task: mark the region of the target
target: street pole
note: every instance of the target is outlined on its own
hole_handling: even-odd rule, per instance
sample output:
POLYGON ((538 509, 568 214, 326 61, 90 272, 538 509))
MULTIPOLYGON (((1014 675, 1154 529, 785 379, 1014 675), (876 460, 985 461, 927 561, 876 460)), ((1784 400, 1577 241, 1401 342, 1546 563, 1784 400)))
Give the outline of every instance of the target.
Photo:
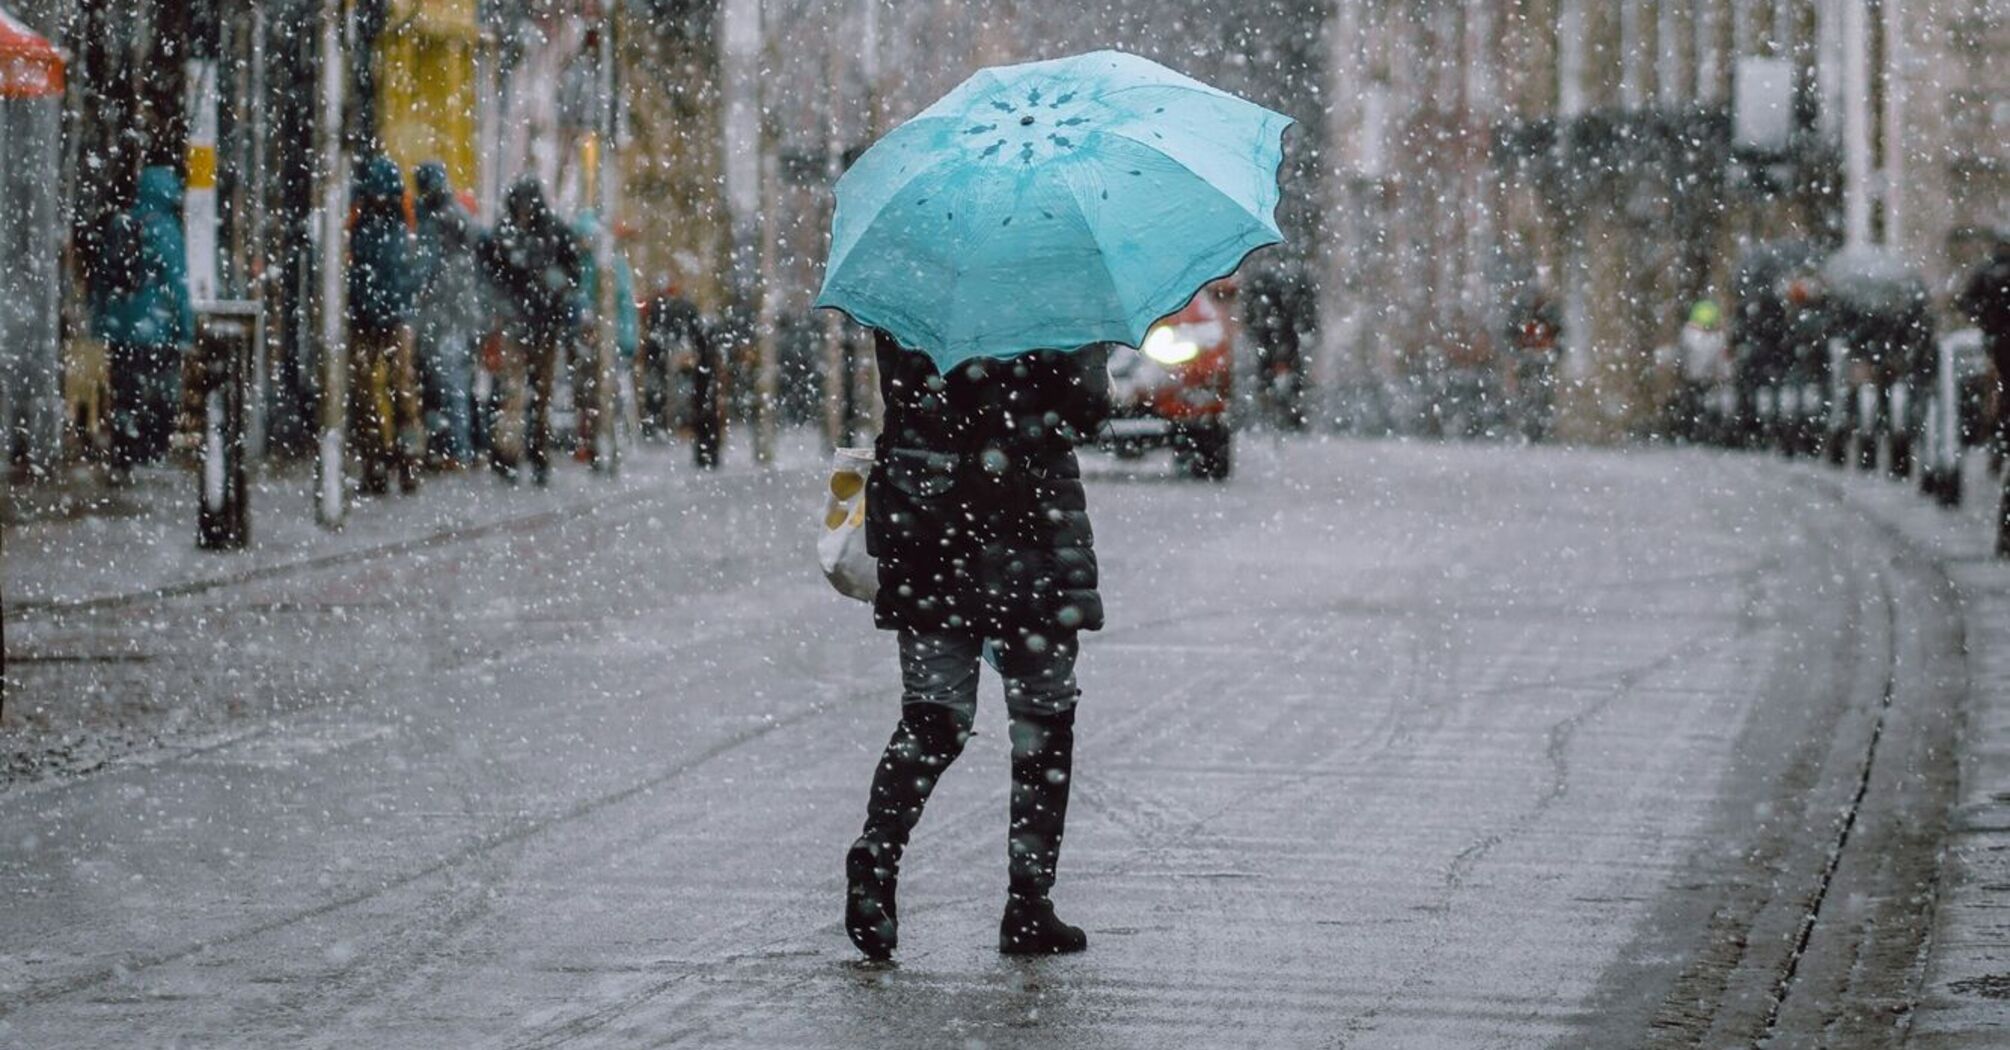
MULTIPOLYGON (((774 463, 778 429, 779 361, 777 328, 780 306, 779 212, 780 178, 777 135, 768 117, 768 78, 755 75, 744 100, 753 104, 749 118, 756 157, 757 210, 757 306, 755 338, 757 356, 754 406, 754 455, 757 463, 766 467, 774 463)), ((767 31, 766 13, 759 0, 751 0, 753 37, 750 57, 757 58, 763 68, 774 68, 773 38, 767 31)))
POLYGON ((760 217, 763 203, 760 92, 760 64, 762 56, 761 0, 723 0, 720 6, 721 78, 723 82, 721 156, 724 195, 731 226, 729 305, 731 344, 716 349, 722 373, 714 377, 715 388, 740 379, 738 368, 731 367, 740 356, 742 341, 747 335, 759 295, 757 266, 760 217))
MULTIPOLYGON (((842 324, 835 310, 822 310, 820 314, 824 354, 823 408, 825 447, 828 452, 848 442, 849 420, 845 419, 847 402, 845 394, 850 381, 844 353, 842 324)), ((838 64, 840 48, 828 47, 825 53, 825 96, 826 112, 825 174, 833 221, 835 210, 834 189, 843 167, 843 128, 841 114, 841 76, 838 64)), ((827 261, 834 231, 832 223, 826 223, 823 244, 827 261)), ((839 25, 833 24, 830 28, 834 39, 839 25)), ((863 0, 868 11, 873 0, 863 0)))
POLYGON ((323 528, 340 529, 346 520, 346 500, 344 436, 347 398, 346 292, 343 269, 346 256, 347 166, 344 145, 344 99, 347 67, 344 58, 344 0, 323 0, 321 15, 321 65, 317 163, 320 185, 320 322, 321 332, 320 421, 315 494, 316 520, 323 528))
POLYGON ((1883 242, 1887 248, 1903 253, 1902 190, 1905 184, 1905 165, 1906 134, 1905 113, 1908 59, 1903 20, 1904 0, 1880 0, 1883 23, 1884 62, 1883 125, 1883 199, 1884 203, 1883 242))
POLYGON ((1363 75, 1362 16, 1360 4, 1340 3, 1329 25, 1326 55, 1329 106, 1325 113, 1325 223, 1318 307, 1319 343, 1310 378, 1323 406, 1319 413, 1328 424, 1343 417, 1342 388, 1351 389, 1361 379, 1353 357, 1359 339, 1354 310, 1361 240, 1357 186, 1361 165, 1362 110, 1367 78, 1363 75))
POLYGON ((615 238, 617 124, 616 83, 614 71, 616 6, 609 3, 603 16, 597 57, 600 104, 597 159, 598 191, 600 219, 597 250, 600 256, 599 307, 601 323, 598 327, 596 402, 597 421, 594 430, 593 463, 611 479, 618 473, 618 391, 616 387, 616 364, 619 358, 617 327, 620 307, 616 276, 617 258, 615 238))
MULTIPOLYGON (((1563 328, 1561 339, 1563 373, 1572 380, 1584 379, 1590 371, 1590 317, 1586 285, 1591 277, 1582 209, 1572 202, 1564 207, 1562 238, 1563 262, 1562 272, 1563 328)), ((1584 0, 1561 0, 1558 31, 1558 150, 1565 150, 1567 132, 1583 114, 1588 106, 1585 83, 1586 56, 1584 0)))
POLYGON ((1867 33, 1865 0, 1838 0, 1842 7, 1842 43, 1843 128, 1845 171, 1844 200, 1845 240, 1850 247, 1868 244, 1870 231, 1870 161, 1867 33))
POLYGON ((1722 61, 1718 14, 1721 0, 1696 0, 1694 15, 1694 100, 1706 106, 1714 104, 1722 98, 1721 84, 1722 72, 1727 65, 1722 61))
POLYGON ((1642 74, 1644 64, 1643 47, 1644 21, 1640 0, 1621 0, 1619 15, 1621 39, 1620 53, 1620 87, 1622 108, 1630 113, 1644 107, 1646 95, 1642 74))
POLYGON ((1584 0, 1560 0, 1556 38, 1558 52, 1557 59, 1558 90, 1557 95, 1558 116, 1562 122, 1581 116, 1586 107, 1585 85, 1586 35, 1584 0))
POLYGON ((1657 6, 1657 23, 1656 36, 1658 49, 1655 72, 1656 96, 1661 107, 1671 113, 1679 111, 1688 95, 1687 74, 1680 43, 1679 21, 1681 14, 1677 4, 1665 0, 1657 6))
POLYGON ((779 360, 777 340, 777 325, 779 313, 779 226, 777 219, 779 200, 779 161, 773 136, 764 128, 761 137, 760 176, 761 194, 759 256, 759 304, 756 336, 758 355, 756 382, 754 454, 758 464, 771 466, 775 458, 778 424, 776 411, 779 392, 779 360))

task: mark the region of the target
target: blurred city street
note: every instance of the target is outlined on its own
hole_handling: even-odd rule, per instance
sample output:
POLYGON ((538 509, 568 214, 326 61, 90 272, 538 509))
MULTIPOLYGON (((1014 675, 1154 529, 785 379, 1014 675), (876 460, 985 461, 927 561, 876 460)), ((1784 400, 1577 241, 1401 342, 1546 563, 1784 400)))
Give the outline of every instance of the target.
POLYGON ((0 0, 0 1050, 545 1047, 1207 1049, 2005 1050, 2010 1040, 2010 0, 1098 0, 0 0))
MULTIPOLYGON (((1988 1046, 1986 998, 1949 996, 1927 951, 1937 859, 1956 789, 1953 741, 1968 685, 1963 646, 2001 645, 2007 620, 1970 622, 1935 549, 1907 532, 1889 483, 1706 450, 1584 450, 1251 436, 1233 482, 1195 484, 1155 460, 1087 462, 1111 626, 1084 641, 1077 804, 1055 896, 1090 933, 1087 954, 1042 962, 1001 959, 989 941, 1004 886, 1005 719, 990 679, 969 754, 945 779, 908 855, 899 963, 860 964, 840 925, 843 858, 895 700, 892 638, 819 579, 807 529, 821 478, 811 470, 684 472, 637 452, 627 482, 559 514, 163 591, 22 605, 9 539, 7 718, 92 723, 75 708, 98 703, 153 735, 92 767, 37 767, 10 730, 12 781, 0 789, 0 1043, 9 1046, 1349 1046, 1805 1046, 1988 1046), (158 709, 118 705, 150 689, 158 709)), ((1941 931, 1935 954, 1974 947, 1941 931)), ((78 540, 51 530, 42 557, 78 540)))

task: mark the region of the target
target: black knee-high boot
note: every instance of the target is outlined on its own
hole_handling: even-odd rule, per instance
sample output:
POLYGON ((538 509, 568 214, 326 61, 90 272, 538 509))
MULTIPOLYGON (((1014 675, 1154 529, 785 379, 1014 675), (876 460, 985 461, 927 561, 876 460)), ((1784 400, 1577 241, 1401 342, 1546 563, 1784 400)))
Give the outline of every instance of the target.
POLYGON ((1087 944, 1085 932, 1058 919, 1049 896, 1054 883, 1071 787, 1074 713, 1072 709, 1055 715, 1014 715, 1012 721, 1012 777, 1008 900, 1000 927, 999 948, 1002 953, 1020 955, 1057 954, 1084 950, 1087 944))
POLYGON ((863 954, 872 959, 888 959, 897 944, 897 879, 900 860, 908 839, 938 778, 962 751, 969 732, 952 709, 932 704, 907 704, 874 774, 863 833, 848 852, 846 863, 848 883, 845 918, 847 934, 863 954))

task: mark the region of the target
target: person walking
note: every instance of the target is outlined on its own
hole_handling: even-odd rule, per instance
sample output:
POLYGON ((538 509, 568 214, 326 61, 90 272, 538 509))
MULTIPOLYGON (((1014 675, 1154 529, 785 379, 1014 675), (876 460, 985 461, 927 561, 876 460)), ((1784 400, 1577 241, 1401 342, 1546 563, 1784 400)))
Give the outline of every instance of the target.
POLYGON ((351 342, 349 391, 351 444, 362 464, 362 491, 376 495, 388 491, 393 473, 404 493, 416 490, 423 435, 411 331, 413 284, 410 232, 404 207, 404 183, 397 165, 388 156, 378 155, 365 160, 354 187, 355 214, 348 279, 348 304, 351 342))
POLYGON ((1706 298, 1694 304, 1679 336, 1681 377, 1674 423, 1678 437, 1690 443, 1710 442, 1720 434, 1723 421, 1713 418, 1712 408, 1715 392, 1729 380, 1730 365, 1720 309, 1714 301, 1706 298))
MULTIPOLYGON (((2003 421, 2010 416, 2010 238, 1999 233, 1990 256, 1976 268, 1958 297, 1957 306, 1976 323, 1981 333, 1985 351, 1996 375, 1997 442, 2005 442, 2003 421)), ((2004 493, 2000 503, 1996 552, 1999 557, 2010 558, 2010 471, 2005 471, 2004 493)))
POLYGON ((503 218, 483 244, 479 255, 485 274, 498 290, 508 310, 500 406, 491 443, 492 466, 505 478, 515 481, 523 458, 529 458, 537 485, 549 483, 552 405, 557 367, 579 330, 583 255, 575 236, 551 210, 535 177, 526 174, 507 191, 503 218))
POLYGON ((179 396, 183 349, 194 336, 194 317, 187 284, 184 241, 180 218, 182 182, 172 168, 154 165, 140 171, 133 207, 109 215, 101 227, 87 278, 93 334, 106 345, 112 406, 110 451, 111 479, 124 484, 135 465, 158 461, 168 450, 179 396))
POLYGON ((1214 278, 1235 271, 1252 252, 1284 239, 1274 220, 1289 118, 1131 54, 1103 51, 983 70, 868 148, 839 180, 823 281, 813 306, 841 311, 873 334, 884 411, 862 515, 877 627, 897 632, 903 710, 873 776, 862 831, 846 852, 845 931, 868 958, 887 959, 898 945, 898 866, 927 799, 972 732, 980 665, 988 659, 1003 677, 1011 750, 1008 886, 997 947, 1009 955, 1083 951, 1087 934, 1057 917, 1053 898, 1073 774, 1079 639, 1104 624, 1092 530, 1075 445, 1095 439, 1110 410, 1108 364, 1112 343, 1141 346, 1157 320, 1177 314, 1214 278), (1183 162, 1140 166, 1131 144, 1142 141, 1183 162), (956 280, 937 279, 952 261, 956 280))
POLYGON ((475 342, 484 325, 484 291, 478 278, 475 255, 481 236, 471 212, 453 193, 444 164, 428 161, 415 171, 415 339, 419 371, 428 408, 426 426, 429 453, 448 465, 462 465, 472 460, 474 415, 473 375, 475 342))
POLYGON ((929 795, 972 733, 981 660, 988 645, 1004 680, 1012 754, 1007 896, 998 947, 1009 955, 1078 952, 1088 943, 1083 930, 1060 921, 1051 902, 1070 793, 1078 690, 1074 673, 1079 635, 1104 623, 1090 523, 1074 445, 1092 438, 1108 411, 1105 347, 970 361, 939 374, 933 361, 879 333, 875 347, 886 414, 867 491, 866 543, 879 562, 875 625, 898 632, 903 712, 873 776, 863 830, 847 854, 846 930, 854 943, 869 958, 886 959, 897 946, 897 878, 902 855, 929 795))
POLYGON ((1519 294, 1511 308, 1507 342, 1511 353, 1513 393, 1517 422, 1525 438, 1532 442, 1548 441, 1553 423, 1558 357, 1561 351, 1562 313, 1555 301, 1541 285, 1530 285, 1519 294))
POLYGON ((604 469, 602 439, 605 428, 615 426, 621 415, 619 408, 621 393, 616 367, 611 366, 603 377, 599 325, 612 322, 616 362, 633 361, 639 337, 639 322, 631 268, 618 248, 613 253, 612 318, 603 317, 600 262, 594 247, 602 234, 602 223, 596 211, 587 208, 578 215, 573 228, 580 249, 579 311, 582 321, 576 338, 571 341, 567 369, 578 427, 574 458, 599 470, 604 469), (605 392, 601 388, 603 380, 614 382, 614 388, 605 392), (603 411, 612 411, 612 418, 603 418, 603 411))
POLYGON ((718 466, 718 409, 714 377, 718 369, 711 335, 697 307, 682 295, 679 285, 672 279, 649 301, 645 313, 645 332, 637 359, 637 384, 644 436, 662 435, 677 429, 677 416, 683 416, 690 426, 695 464, 704 469, 718 466), (687 404, 676 404, 680 393, 687 404))

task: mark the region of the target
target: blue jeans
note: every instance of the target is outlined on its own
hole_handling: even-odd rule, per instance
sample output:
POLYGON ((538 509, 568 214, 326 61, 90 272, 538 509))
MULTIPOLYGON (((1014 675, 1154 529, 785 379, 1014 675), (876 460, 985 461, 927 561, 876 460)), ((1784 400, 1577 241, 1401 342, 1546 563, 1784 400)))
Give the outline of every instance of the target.
MULTIPOLYGON (((951 708, 965 727, 974 722, 980 666, 985 657, 985 638, 962 632, 920 633, 902 630, 898 636, 904 704, 935 704, 951 708)), ((1004 678, 1007 710, 1013 714, 1054 715, 1073 709, 1080 694, 1073 671, 1079 643, 1075 634, 1066 632, 1032 642, 1024 639, 996 646, 996 668, 1004 678)))

